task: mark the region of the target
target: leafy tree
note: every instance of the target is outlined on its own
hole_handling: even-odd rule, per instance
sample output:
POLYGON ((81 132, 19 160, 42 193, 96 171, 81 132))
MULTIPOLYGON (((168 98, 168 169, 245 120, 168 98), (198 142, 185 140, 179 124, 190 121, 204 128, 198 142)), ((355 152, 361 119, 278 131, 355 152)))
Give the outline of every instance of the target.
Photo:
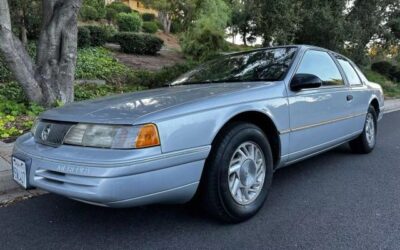
POLYGON ((77 48, 77 17, 81 4, 81 0, 42 0, 42 7, 43 11, 42 16, 43 23, 38 45, 36 56, 36 64, 32 59, 24 47, 20 39, 15 36, 12 31, 12 25, 9 6, 7 0, 0 0, 0 51, 3 55, 5 63, 12 72, 15 78, 21 85, 29 101, 48 106, 52 105, 58 101, 65 103, 73 101, 73 85, 77 48))
POLYGON ((391 6, 397 2, 396 0, 371 0, 367 1, 363 0, 356 0, 347 17, 346 38, 349 43, 346 52, 352 59, 359 63, 367 64, 367 45, 374 39, 382 38, 385 32, 385 28, 384 25, 390 13, 388 10, 391 6))
POLYGON ((386 27, 389 31, 389 39, 394 40, 396 44, 400 44, 400 2, 396 2, 398 3, 392 4, 393 5, 389 6, 389 10, 391 11, 388 16, 388 20, 386 24, 386 27))
POLYGON ((26 46, 28 39, 37 39, 39 36, 41 24, 41 1, 37 0, 13 0, 9 1, 10 5, 10 12, 12 24, 14 30, 18 35, 23 44, 26 46))
POLYGON ((159 11, 159 18, 163 26, 164 32, 166 33, 170 33, 172 21, 172 19, 175 13, 176 9, 175 9, 177 1, 171 0, 143 0, 145 1, 141 1, 147 6, 156 9, 159 11))
POLYGON ((230 11, 227 4, 222 0, 203 0, 199 6, 197 16, 195 20, 184 35, 182 42, 183 51, 187 54, 197 59, 203 60, 208 58, 224 48, 226 44, 225 39, 225 32, 230 16, 230 11))
POLYGON ((290 44, 294 41, 296 32, 299 28, 300 16, 300 2, 293 0, 283 0, 277 1, 273 0, 251 0, 250 3, 253 1, 254 7, 252 8, 256 27, 255 28, 255 34, 261 36, 264 41, 264 45, 290 44))
POLYGON ((190 23, 193 19, 194 14, 197 7, 201 1, 199 0, 143 0, 141 1, 145 6, 156 9, 159 13, 158 17, 161 23, 162 23, 163 29, 165 33, 170 33, 173 20, 183 23, 185 27, 189 27, 190 23))
POLYGON ((299 27, 296 33, 295 42, 302 44, 310 44, 338 51, 342 50, 344 45, 346 31, 345 30, 345 13, 347 0, 301 0, 301 6, 300 15, 302 18, 299 23, 299 27))
POLYGON ((244 45, 247 45, 248 37, 250 35, 254 32, 255 25, 254 24, 254 7, 252 2, 245 2, 240 0, 236 0, 229 3, 232 11, 231 19, 229 25, 232 31, 233 35, 240 34, 243 40, 244 45))

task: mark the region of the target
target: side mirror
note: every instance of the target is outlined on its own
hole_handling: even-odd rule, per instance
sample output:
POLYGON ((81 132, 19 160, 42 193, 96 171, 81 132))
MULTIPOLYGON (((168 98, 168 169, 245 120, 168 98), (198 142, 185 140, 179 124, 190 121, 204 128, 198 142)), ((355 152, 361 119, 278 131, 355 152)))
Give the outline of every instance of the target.
POLYGON ((322 86, 323 82, 318 76, 310 74, 296 74, 293 78, 290 84, 290 87, 292 91, 299 91, 303 89, 318 88, 322 86))

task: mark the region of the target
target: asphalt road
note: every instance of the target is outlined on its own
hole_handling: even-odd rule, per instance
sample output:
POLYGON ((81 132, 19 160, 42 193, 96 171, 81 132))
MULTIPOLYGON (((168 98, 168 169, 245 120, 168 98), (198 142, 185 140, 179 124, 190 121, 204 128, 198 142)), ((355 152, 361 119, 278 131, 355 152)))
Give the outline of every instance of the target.
POLYGON ((332 151, 278 171, 275 176, 272 190, 266 204, 259 214, 250 221, 237 225, 227 225, 221 224, 206 216, 200 210, 187 205, 171 206, 152 206, 120 210, 101 208, 83 204, 54 195, 47 195, 17 203, 9 207, 0 209, 0 249, 7 249, 182 249, 365 249, 400 249, 400 111, 384 116, 379 129, 379 138, 376 150, 371 155, 353 155, 345 145, 332 151))

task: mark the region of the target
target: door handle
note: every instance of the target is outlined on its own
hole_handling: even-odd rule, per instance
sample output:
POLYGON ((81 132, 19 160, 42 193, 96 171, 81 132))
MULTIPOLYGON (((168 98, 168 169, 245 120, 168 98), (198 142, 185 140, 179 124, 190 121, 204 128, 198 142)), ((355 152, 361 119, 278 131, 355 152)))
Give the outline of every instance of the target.
POLYGON ((353 95, 347 95, 346 99, 348 100, 346 101, 352 101, 354 99, 353 95))

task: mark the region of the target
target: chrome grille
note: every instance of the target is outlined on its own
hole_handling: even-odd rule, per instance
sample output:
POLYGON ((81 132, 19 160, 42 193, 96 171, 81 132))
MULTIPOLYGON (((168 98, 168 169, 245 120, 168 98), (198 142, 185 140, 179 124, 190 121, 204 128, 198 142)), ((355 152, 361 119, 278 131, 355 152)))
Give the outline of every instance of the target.
POLYGON ((39 143, 44 144, 55 147, 60 146, 63 142, 64 138, 69 130, 74 124, 72 123, 57 122, 49 121, 40 121, 37 127, 35 134, 35 141, 39 143))

